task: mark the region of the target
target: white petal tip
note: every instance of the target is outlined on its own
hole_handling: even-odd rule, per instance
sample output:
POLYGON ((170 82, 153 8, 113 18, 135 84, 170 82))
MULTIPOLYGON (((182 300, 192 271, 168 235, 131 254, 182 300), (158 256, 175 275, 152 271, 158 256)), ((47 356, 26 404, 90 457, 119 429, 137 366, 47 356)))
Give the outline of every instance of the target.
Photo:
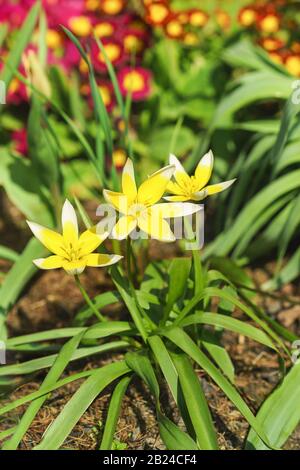
POLYGON ((213 152, 210 150, 202 157, 201 161, 201 165, 204 166, 210 167, 212 166, 214 157, 213 156, 213 152))
POLYGON ((35 266, 40 269, 42 269, 42 265, 44 261, 44 259, 42 258, 38 259, 35 259, 32 261, 35 266))

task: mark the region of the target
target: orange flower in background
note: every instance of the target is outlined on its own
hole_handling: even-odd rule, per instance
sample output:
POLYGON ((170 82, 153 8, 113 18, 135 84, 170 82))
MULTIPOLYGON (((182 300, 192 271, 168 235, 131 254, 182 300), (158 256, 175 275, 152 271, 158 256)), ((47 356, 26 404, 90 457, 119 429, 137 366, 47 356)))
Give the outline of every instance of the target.
POLYGON ((161 26, 165 24, 168 20, 168 18, 171 13, 171 12, 167 4, 161 1, 158 2, 152 3, 151 3, 146 6, 146 18, 145 18, 147 23, 157 26, 161 26))
POLYGON ((283 48, 285 44, 281 39, 277 38, 267 37, 269 38, 262 38, 259 43, 265 50, 269 52, 273 52, 277 51, 282 48, 283 48))
POLYGON ((300 54, 300 42, 293 42, 291 46, 291 51, 296 54, 300 54))
POLYGON ((88 11, 93 12, 97 11, 100 7, 100 0, 85 0, 85 9, 88 11))
POLYGON ((117 169, 120 170, 123 168, 126 162, 127 158, 126 152, 122 149, 120 148, 113 150, 112 159, 114 164, 117 169))
POLYGON ((166 35, 170 38, 175 39, 179 39, 183 37, 184 35, 184 28, 182 24, 179 19, 179 15, 177 15, 173 14, 173 15, 169 17, 167 22, 164 26, 164 28, 166 35))
POLYGON ((247 27, 251 26, 256 23, 257 17, 257 13, 256 9, 252 6, 242 8, 239 12, 238 17, 238 22, 243 26, 247 27))
POLYGON ((280 52, 270 52, 269 55, 270 58, 276 63, 280 65, 284 65, 285 59, 285 54, 280 52))
POLYGON ((300 77, 300 54, 291 54, 287 56, 285 60, 285 66, 291 75, 298 77, 300 77))
POLYGON ((197 35, 195 33, 191 32, 188 32, 184 35, 183 40, 184 44, 185 44, 188 46, 193 46, 199 44, 199 39, 197 35))
POLYGON ((126 2, 123 0, 100 0, 100 10, 104 13, 108 15, 116 15, 120 13, 124 8, 126 2))
POLYGON ((127 67, 123 67, 119 72, 117 76, 121 92, 125 96, 131 94, 132 99, 135 101, 143 100, 148 97, 150 93, 151 72, 141 67, 133 67, 135 68, 127 67))
POLYGON ((276 33, 280 28, 280 17, 278 13, 274 10, 272 12, 271 10, 259 14, 257 20, 257 25, 258 29, 265 33, 271 34, 272 33, 276 33))
POLYGON ((219 9, 218 8, 215 12, 215 18, 217 23, 220 28, 224 30, 228 30, 230 28, 231 24, 231 19, 228 13, 223 10, 219 9))
POLYGON ((200 27, 204 26, 207 22, 209 18, 207 14, 203 11, 199 9, 193 9, 188 11, 189 24, 196 27, 200 27))
POLYGON ((177 13, 178 19, 182 25, 185 25, 189 23, 189 13, 186 11, 181 11, 177 13))

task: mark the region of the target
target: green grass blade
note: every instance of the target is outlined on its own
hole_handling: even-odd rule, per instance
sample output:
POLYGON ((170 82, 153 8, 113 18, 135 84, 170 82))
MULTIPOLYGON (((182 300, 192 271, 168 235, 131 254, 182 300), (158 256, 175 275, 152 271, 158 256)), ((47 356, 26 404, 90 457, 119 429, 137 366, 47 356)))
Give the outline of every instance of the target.
POLYGON ((180 429, 170 420, 161 413, 159 411, 157 416, 159 427, 160 435, 168 450, 198 450, 198 447, 194 440, 186 433, 180 429))
MULTIPOLYGON (((57 357, 57 354, 53 354, 51 355, 35 359, 18 364, 4 366, 0 368, 0 376, 7 376, 31 374, 32 373, 52 366, 55 361, 57 357)), ((81 348, 75 351, 71 357, 70 361, 74 361, 80 359, 91 356, 92 355, 101 353, 118 349, 122 349, 128 347, 129 343, 126 341, 115 341, 101 345, 92 347, 81 348)))
POLYGON ((23 52, 31 39, 39 14, 40 10, 40 2, 37 2, 31 9, 26 18, 22 26, 18 32, 14 40, 14 43, 7 58, 6 63, 1 73, 0 78, 6 85, 7 90, 14 75, 13 70, 18 68, 23 52))
POLYGON ((0 258, 4 259, 9 261, 16 262, 19 256, 19 254, 15 251, 5 246, 1 245, 0 248, 0 258))
POLYGON ((90 376, 94 371, 100 369, 93 369, 91 370, 85 371, 78 373, 72 375, 59 380, 57 382, 50 386, 45 387, 20 398, 9 403, 3 406, 0 410, 0 415, 5 414, 29 402, 49 394, 49 393, 70 383, 74 381, 82 379, 90 376))
POLYGON ((269 447, 272 448, 264 431, 247 405, 233 385, 223 376, 217 368, 205 355, 184 331, 179 328, 175 328, 171 330, 162 333, 177 346, 181 349, 198 364, 203 368, 206 373, 210 376, 236 407, 254 429, 263 441, 268 444, 269 447))
MULTIPOLYGON (((45 388, 55 384, 70 361, 74 353, 78 347, 84 333, 82 332, 72 338, 62 347, 60 352, 57 356, 50 370, 44 380, 40 388, 41 392, 45 388)), ((3 445, 2 449, 9 450, 15 450, 18 446, 39 410, 47 398, 43 396, 31 403, 22 417, 12 437, 3 445)))
MULTIPOLYGON (((257 420, 260 424, 272 445, 281 448, 297 426, 300 420, 300 409, 299 405, 300 395, 300 364, 293 366, 280 385, 271 394, 264 402, 257 415, 257 420)), ((246 450, 268 450, 268 448, 259 437, 255 430, 251 429, 246 442, 246 450)))
POLYGON ((38 450, 55 450, 59 449, 78 421, 97 396, 112 382, 119 377, 131 371, 123 361, 104 366, 102 369, 98 370, 91 375, 76 392, 65 406, 61 412, 47 430, 40 444, 39 444, 33 449, 38 450))
POLYGON ((103 434, 101 443, 100 450, 111 450, 115 432, 121 408, 123 398, 131 379, 131 375, 126 377, 122 378, 116 386, 112 395, 107 415, 106 422, 103 434))
POLYGON ((188 316, 181 324, 181 326, 188 326, 194 324, 200 324, 209 325, 230 330, 240 335, 242 335, 252 339, 272 349, 277 350, 273 342, 266 333, 253 326, 246 323, 237 319, 224 315, 207 312, 202 313, 198 313, 188 316))
POLYGON ((172 358, 178 373, 180 383, 190 416, 192 422, 196 433, 197 439, 200 449, 207 450, 217 450, 218 448, 216 433, 214 429, 212 418, 203 390, 198 377, 193 369, 190 360, 184 355, 173 354, 172 358))
POLYGON ((132 331, 132 325, 128 322, 115 321, 113 322, 106 322, 98 323, 87 329, 83 327, 60 328, 51 330, 19 336, 13 338, 9 338, 6 343, 6 347, 8 348, 24 344, 53 340, 64 338, 72 337, 82 332, 86 332, 83 337, 83 339, 98 339, 113 335, 132 331))
POLYGON ((1 286, 0 291, 0 340, 6 337, 4 324, 6 316, 9 310, 13 306, 24 287, 38 269, 32 263, 33 258, 39 258, 45 255, 46 250, 36 239, 32 238, 28 243, 26 247, 14 265, 6 276, 1 286))
POLYGON ((159 394, 160 394, 158 382, 149 358, 145 353, 130 352, 126 354, 125 359, 127 364, 142 380, 146 382, 151 392, 155 398, 158 405, 159 399, 159 394))

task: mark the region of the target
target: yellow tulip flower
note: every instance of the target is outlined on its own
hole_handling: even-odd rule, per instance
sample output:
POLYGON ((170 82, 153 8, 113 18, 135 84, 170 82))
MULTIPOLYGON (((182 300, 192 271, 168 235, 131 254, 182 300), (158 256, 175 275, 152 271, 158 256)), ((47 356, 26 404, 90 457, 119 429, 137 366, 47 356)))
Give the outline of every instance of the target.
POLYGON ((151 175, 137 188, 135 178, 133 164, 131 160, 127 159, 122 175, 122 193, 115 192, 108 190, 104 190, 103 194, 107 202, 111 204, 118 212, 122 214, 112 231, 113 238, 120 240, 124 239, 138 227, 141 230, 155 239, 166 242, 170 242, 175 241, 175 237, 170 228, 169 224, 165 219, 190 215, 201 209, 196 204, 188 203, 158 203, 164 194, 172 176, 175 170, 175 165, 170 165, 165 167, 151 175))
POLYGON ((114 255, 91 253, 106 239, 109 234, 108 232, 98 233, 96 226, 84 231, 79 237, 78 232, 78 226, 77 217, 74 209, 70 202, 66 200, 63 207, 62 214, 62 227, 63 233, 61 234, 32 222, 27 222, 34 236, 50 251, 55 254, 46 258, 32 260, 38 268, 47 270, 50 269, 62 268, 69 274, 76 275, 81 274, 86 267, 102 267, 111 265, 119 261, 122 257, 118 255, 114 255))
POLYGON ((235 179, 212 185, 207 185, 212 173, 213 165, 213 154, 211 150, 208 153, 204 155, 198 164, 194 175, 190 177, 185 170, 176 156, 171 154, 169 159, 169 163, 175 166, 174 179, 176 181, 170 181, 167 187, 167 191, 173 195, 163 198, 168 201, 187 201, 189 200, 198 201, 202 200, 206 197, 223 191, 232 185, 235 181, 235 179))

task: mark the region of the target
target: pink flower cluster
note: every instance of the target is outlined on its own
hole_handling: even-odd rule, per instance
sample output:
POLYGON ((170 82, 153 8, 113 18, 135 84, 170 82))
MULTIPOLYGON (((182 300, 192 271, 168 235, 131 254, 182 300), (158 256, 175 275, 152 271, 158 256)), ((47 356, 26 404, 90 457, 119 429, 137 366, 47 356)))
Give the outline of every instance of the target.
MULTIPOLYGON (((150 41, 150 31, 147 25, 130 9, 125 0, 42 0, 42 6, 46 14, 47 22, 46 40, 48 49, 47 63, 62 68, 68 77, 73 70, 79 71, 81 82, 81 93, 91 103, 90 90, 88 83, 87 68, 77 49, 62 30, 61 25, 67 27, 81 42, 88 51, 97 75, 98 85, 104 102, 108 110, 112 111, 115 106, 115 99, 111 84, 109 80, 105 59, 94 38, 94 34, 100 39, 104 46, 106 53, 116 70, 121 92, 125 97, 129 92, 133 101, 145 100, 151 92, 151 72, 142 66, 143 54, 150 41)), ((0 0, 0 23, 6 23, 10 31, 1 53, 3 66, 11 43, 11 39, 24 21, 31 7, 35 4, 35 0, 0 0)), ((8 104, 17 105, 28 100, 26 89, 22 82, 14 78, 9 87, 7 99, 8 104)), ((38 40, 38 26, 27 49, 37 48, 38 40)), ((14 135, 22 140, 19 147, 24 149, 24 131, 14 135)), ((23 65, 18 70, 23 74, 23 65)))

